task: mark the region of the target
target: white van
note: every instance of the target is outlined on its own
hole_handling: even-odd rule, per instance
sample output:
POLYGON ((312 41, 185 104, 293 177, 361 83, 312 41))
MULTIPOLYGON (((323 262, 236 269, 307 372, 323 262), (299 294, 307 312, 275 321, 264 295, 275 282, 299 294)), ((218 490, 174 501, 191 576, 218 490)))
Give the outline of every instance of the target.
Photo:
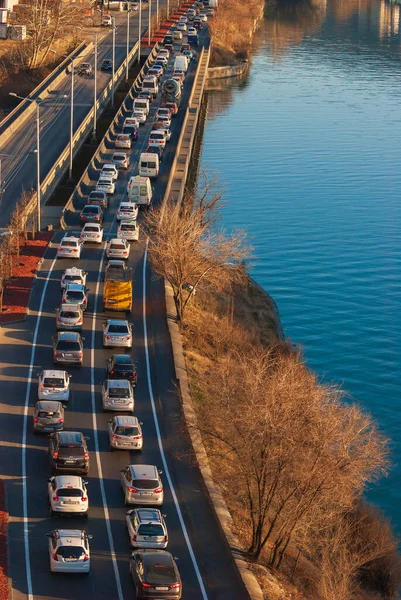
POLYGON ((175 59, 174 64, 173 71, 181 71, 186 72, 188 68, 188 61, 186 56, 182 55, 178 55, 175 59))
POLYGON ((133 106, 134 110, 137 108, 143 110, 148 117, 149 114, 149 101, 148 99, 140 98, 135 98, 133 106))
POLYGON ((154 153, 141 153, 139 161, 139 168, 138 170, 139 176, 154 178, 158 177, 159 171, 159 156, 154 153))
POLYGON ((152 75, 146 75, 143 80, 142 85, 142 90, 150 91, 154 97, 156 97, 158 93, 158 82, 156 76, 152 75))
POLYGON ((149 206, 152 200, 152 189, 149 177, 145 177, 138 175, 136 176, 132 176, 129 180, 127 188, 128 200, 140 206, 149 206))

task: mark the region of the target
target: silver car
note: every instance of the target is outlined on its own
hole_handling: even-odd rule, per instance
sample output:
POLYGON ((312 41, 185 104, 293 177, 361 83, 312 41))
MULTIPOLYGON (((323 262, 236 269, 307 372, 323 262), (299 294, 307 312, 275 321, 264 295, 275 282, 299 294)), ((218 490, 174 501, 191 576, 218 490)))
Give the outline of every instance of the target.
POLYGON ((126 221, 120 221, 117 231, 117 236, 131 242, 132 241, 138 242, 139 238, 139 226, 136 220, 128 220, 126 221))
POLYGON ((81 307, 85 311, 87 307, 88 303, 88 289, 83 285, 70 283, 64 290, 62 296, 62 304, 71 305, 77 305, 81 307))
POLYGON ((128 169, 129 163, 129 159, 126 153, 119 152, 115 152, 112 157, 113 164, 119 169, 124 169, 124 170, 128 169))
POLYGON ((103 326, 103 347, 119 347, 132 348, 133 337, 132 334, 132 326, 125 320, 109 319, 103 326))
POLYGON ((87 516, 88 510, 88 505, 87 482, 82 480, 81 476, 71 475, 51 476, 48 482, 48 496, 50 508, 50 515, 54 516, 60 513, 69 514, 77 514, 87 516))
POLYGON ((140 423, 137 417, 133 416, 116 416, 108 421, 108 429, 110 450, 116 449, 135 450, 141 451, 143 447, 143 437, 140 423))
POLYGON ((62 404, 58 401, 39 400, 35 405, 33 412, 33 430, 35 434, 41 432, 46 433, 51 433, 63 430, 64 426, 64 409, 62 404))
POLYGON ((164 517, 158 509, 152 508, 140 508, 129 510, 126 514, 126 522, 131 545, 132 547, 137 548, 165 549, 168 544, 168 533, 164 517))
POLYGON ((83 310, 79 305, 75 304, 62 304, 60 308, 55 310, 57 314, 56 322, 56 326, 57 330, 61 330, 82 331, 83 323, 83 310))
POLYGON ((62 402, 68 402, 70 390, 70 376, 65 370, 44 370, 39 373, 38 390, 38 400, 54 400, 62 402))
POLYGON ((69 268, 64 271, 62 275, 61 282, 61 289, 64 290, 69 283, 80 284, 85 286, 86 284, 87 272, 79 268, 73 267, 74 268, 69 268))
POLYGON ((103 409, 113 411, 127 411, 134 412, 134 393, 132 383, 126 379, 109 379, 102 383, 101 389, 103 409))
POLYGON ((76 573, 89 573, 90 569, 90 559, 89 540, 93 537, 82 530, 55 530, 47 534, 49 541, 49 548, 50 572, 76 573))
POLYGON ((85 338, 81 338, 80 334, 76 332, 59 331, 53 338, 54 343, 53 350, 53 360, 54 364, 66 364, 79 366, 83 366, 83 345, 82 340, 85 338))
POLYGON ((130 246, 126 240, 121 238, 112 238, 108 243, 106 251, 106 255, 108 259, 112 258, 121 259, 128 259, 130 250, 130 246))
POLYGON ((121 486, 125 497, 125 504, 154 505, 158 506, 163 504, 164 495, 163 490, 163 485, 160 476, 162 472, 157 470, 156 466, 150 465, 129 465, 121 470, 120 475, 121 486))
POLYGON ((92 223, 86 223, 82 229, 80 234, 80 238, 83 242, 102 243, 104 231, 100 224, 92 223))

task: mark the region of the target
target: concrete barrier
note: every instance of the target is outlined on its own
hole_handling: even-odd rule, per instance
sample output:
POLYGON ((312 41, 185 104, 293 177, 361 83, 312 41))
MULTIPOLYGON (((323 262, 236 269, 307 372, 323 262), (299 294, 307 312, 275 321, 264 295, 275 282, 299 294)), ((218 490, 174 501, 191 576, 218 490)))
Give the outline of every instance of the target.
POLYGON ((208 68, 207 75, 208 80, 211 80, 224 78, 233 77, 241 75, 248 69, 249 65, 249 61, 244 61, 239 64, 231 66, 211 67, 208 68))

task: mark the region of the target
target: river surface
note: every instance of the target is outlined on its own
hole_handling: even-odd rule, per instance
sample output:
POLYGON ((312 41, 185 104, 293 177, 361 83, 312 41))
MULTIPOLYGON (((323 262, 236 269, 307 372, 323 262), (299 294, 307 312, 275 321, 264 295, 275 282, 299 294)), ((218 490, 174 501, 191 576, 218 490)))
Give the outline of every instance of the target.
POLYGON ((308 365, 327 381, 335 381, 375 417, 382 431, 391 438, 392 472, 369 492, 369 499, 381 507, 401 534, 401 238, 401 56, 400 7, 382 2, 329 1, 325 3, 282 4, 268 12, 255 42, 255 53, 247 79, 208 93, 208 111, 201 160, 202 168, 216 173, 223 187, 226 204, 221 212, 225 228, 246 227, 254 247, 253 276, 276 299, 286 337, 303 346, 308 365))

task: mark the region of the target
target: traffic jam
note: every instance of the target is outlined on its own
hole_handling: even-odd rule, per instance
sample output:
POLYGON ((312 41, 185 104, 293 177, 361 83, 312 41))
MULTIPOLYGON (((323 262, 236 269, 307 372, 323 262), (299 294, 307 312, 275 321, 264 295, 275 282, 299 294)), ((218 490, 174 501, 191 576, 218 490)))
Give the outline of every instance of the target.
POLYGON ((207 2, 196 2, 166 35, 156 58, 143 79, 141 91, 134 97, 132 115, 126 116, 114 142, 115 146, 109 160, 102 165, 95 185, 88 195, 79 216, 81 231, 65 233, 57 248, 57 261, 64 267, 60 283, 61 300, 55 308, 55 327, 52 352, 53 363, 39 372, 37 398, 33 411, 33 433, 48 436, 48 458, 51 474, 47 482, 47 494, 50 513, 59 522, 47 533, 50 573, 78 574, 91 572, 91 545, 90 522, 91 514, 90 483, 91 461, 87 443, 89 439, 83 432, 69 429, 72 368, 84 366, 84 330, 91 330, 85 322, 92 301, 85 268, 85 248, 97 247, 105 251, 101 281, 105 321, 102 326, 103 349, 109 349, 104 380, 97 388, 103 411, 108 411, 107 432, 110 452, 127 452, 126 467, 120 470, 121 500, 127 508, 125 519, 130 551, 129 569, 137 598, 181 598, 183 591, 181 578, 175 556, 169 552, 168 521, 162 511, 165 490, 163 473, 159 464, 141 464, 141 452, 147 442, 141 417, 136 408, 137 365, 132 352, 135 333, 130 318, 133 307, 133 275, 129 260, 132 249, 141 239, 140 213, 154 202, 154 188, 171 136, 171 126, 180 110, 180 104, 189 66, 197 61, 198 32, 214 13, 207 2), (60 518, 69 516, 89 518, 87 527, 69 529, 60 518), (106 230, 103 225, 112 199, 121 196, 111 226, 106 230), (127 173, 127 185, 123 193, 119 193, 117 184, 123 173, 127 173), (149 128, 145 142, 138 148, 140 129, 149 128))

